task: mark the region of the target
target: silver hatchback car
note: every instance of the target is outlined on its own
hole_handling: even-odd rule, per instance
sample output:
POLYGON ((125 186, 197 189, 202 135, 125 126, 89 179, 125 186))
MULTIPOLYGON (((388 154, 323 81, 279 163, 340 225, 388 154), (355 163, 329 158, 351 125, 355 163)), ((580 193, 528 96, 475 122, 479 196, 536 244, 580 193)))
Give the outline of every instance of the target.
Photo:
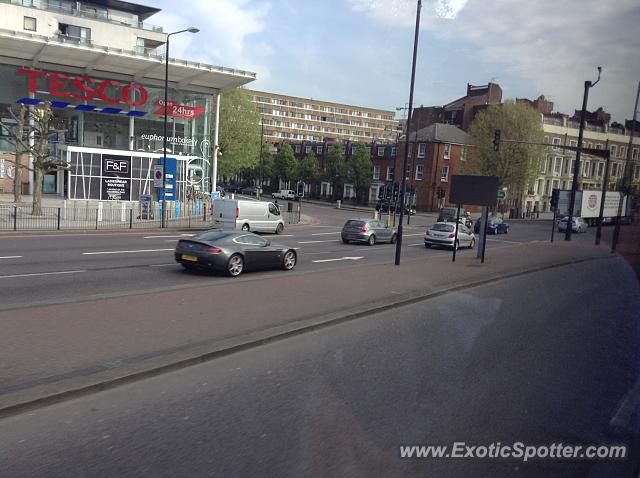
POLYGON ((424 244, 427 249, 433 246, 442 246, 454 248, 465 247, 474 248, 476 240, 473 231, 465 225, 461 223, 458 224, 458 234, 456 243, 455 231, 456 227, 455 222, 437 222, 427 230, 424 239, 424 244))
POLYGON ((382 221, 370 219, 351 219, 346 222, 343 227, 341 233, 341 238, 344 243, 348 243, 352 241, 359 242, 364 242, 371 246, 379 242, 384 242, 395 243, 397 236, 397 232, 395 228, 389 227, 382 221))

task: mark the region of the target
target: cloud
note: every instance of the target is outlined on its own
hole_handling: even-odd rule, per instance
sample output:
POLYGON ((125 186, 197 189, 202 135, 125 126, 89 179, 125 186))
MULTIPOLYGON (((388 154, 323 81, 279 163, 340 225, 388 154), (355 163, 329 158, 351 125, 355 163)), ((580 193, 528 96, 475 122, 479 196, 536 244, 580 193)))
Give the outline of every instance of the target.
MULTIPOLYGON (((421 22, 421 30, 435 37, 439 43, 456 48, 462 44, 466 45, 465 53, 457 57, 462 70, 466 61, 484 69, 486 77, 497 76, 506 79, 507 83, 502 84, 506 97, 546 95, 556 102, 556 110, 571 113, 581 105, 583 81, 597 78, 596 66, 603 66, 602 82, 592 90, 589 105, 592 110, 602 105, 619 121, 632 115, 629 104, 633 99, 637 82, 640 77, 640 50, 637 38, 637 25, 640 20, 640 4, 635 0, 619 0, 615 2, 603 2, 599 0, 562 1, 552 0, 539 0, 528 2, 515 2, 511 0, 428 1, 421 22)), ((415 4, 414 0, 348 0, 353 10, 385 28, 410 27, 414 26, 415 4)), ((440 62, 447 55, 447 51, 440 51, 440 62)), ((463 84, 471 79, 459 78, 463 84)), ((477 71, 476 77, 482 75, 483 71, 477 71)), ((438 61, 432 58, 420 61, 438 61)))

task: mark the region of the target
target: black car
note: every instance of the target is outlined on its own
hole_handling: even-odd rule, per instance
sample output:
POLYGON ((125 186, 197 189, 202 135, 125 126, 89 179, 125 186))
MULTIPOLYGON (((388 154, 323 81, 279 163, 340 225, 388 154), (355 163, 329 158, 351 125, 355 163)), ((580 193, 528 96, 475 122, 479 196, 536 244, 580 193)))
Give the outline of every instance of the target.
MULTIPOLYGON (((393 212, 400 213, 400 205, 390 202, 384 201, 378 201, 376 205, 376 210, 382 213, 395 213, 393 212)), ((404 214, 411 215, 415 215, 416 211, 415 207, 411 206, 411 207, 406 204, 404 206, 404 214)))
POLYGON ((178 241, 175 251, 175 260, 188 270, 210 270, 223 272, 232 277, 240 275, 244 270, 253 270, 281 268, 285 270, 290 270, 294 268, 297 262, 297 255, 294 249, 283 245, 271 244, 269 240, 250 232, 214 230, 210 230, 188 239, 182 239, 178 241))
POLYGON ((240 194, 253 196, 257 196, 258 189, 257 188, 252 186, 247 186, 249 187, 244 187, 240 190, 240 194))

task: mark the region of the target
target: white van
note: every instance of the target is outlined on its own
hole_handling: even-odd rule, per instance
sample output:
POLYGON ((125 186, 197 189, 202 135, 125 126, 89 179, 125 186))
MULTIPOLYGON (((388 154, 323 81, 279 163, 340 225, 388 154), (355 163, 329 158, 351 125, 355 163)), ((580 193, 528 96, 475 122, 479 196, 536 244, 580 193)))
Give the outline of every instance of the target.
POLYGON ((291 200, 295 200, 296 199, 296 195, 295 191, 288 189, 282 189, 275 193, 272 193, 272 198, 277 199, 291 200))
POLYGON ((281 233, 284 229, 284 221, 279 207, 273 203, 260 201, 228 199, 218 199, 213 201, 212 206, 212 219, 216 225, 220 226, 224 229, 237 229, 246 231, 261 232, 270 232, 281 233))

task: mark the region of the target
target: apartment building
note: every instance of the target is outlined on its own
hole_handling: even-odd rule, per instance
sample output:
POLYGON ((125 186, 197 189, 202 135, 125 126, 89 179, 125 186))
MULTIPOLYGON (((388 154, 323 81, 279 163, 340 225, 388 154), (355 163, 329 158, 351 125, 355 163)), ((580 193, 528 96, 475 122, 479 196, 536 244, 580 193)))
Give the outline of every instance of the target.
POLYGON ((398 134, 398 121, 394 118, 396 112, 312 99, 251 90, 247 91, 261 113, 265 136, 272 142, 295 141, 324 142, 327 138, 332 140, 388 143, 395 142, 398 134))

